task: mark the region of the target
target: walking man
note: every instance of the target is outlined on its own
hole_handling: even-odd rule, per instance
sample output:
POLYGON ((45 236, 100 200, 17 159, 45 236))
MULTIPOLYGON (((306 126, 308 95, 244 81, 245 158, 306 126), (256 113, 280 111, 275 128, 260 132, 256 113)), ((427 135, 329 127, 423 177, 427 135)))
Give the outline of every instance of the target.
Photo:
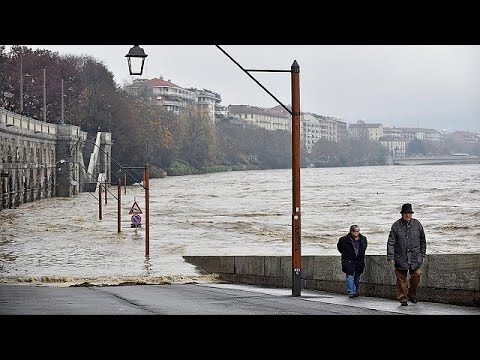
POLYGON ((397 298, 400 302, 402 306, 407 306, 409 301, 413 303, 417 303, 417 289, 420 281, 421 271, 421 266, 426 255, 426 239, 424 230, 422 224, 416 219, 412 218, 413 214, 412 205, 408 203, 402 205, 401 212, 401 218, 393 223, 388 237, 387 246, 387 262, 394 263, 396 278, 396 286, 397 298), (407 276, 410 275, 409 279, 409 283, 407 286, 407 276))
POLYGON ((360 277, 364 270, 365 264, 365 254, 367 246, 367 239, 364 235, 360 234, 360 229, 358 225, 351 225, 349 233, 338 239, 337 248, 341 255, 342 272, 346 273, 345 281, 347 294, 351 298, 359 296, 359 287, 360 277))

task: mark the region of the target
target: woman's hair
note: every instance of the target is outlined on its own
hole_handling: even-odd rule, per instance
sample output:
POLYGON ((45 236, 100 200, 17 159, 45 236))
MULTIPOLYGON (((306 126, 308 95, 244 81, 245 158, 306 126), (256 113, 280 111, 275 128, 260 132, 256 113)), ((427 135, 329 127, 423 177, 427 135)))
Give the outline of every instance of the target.
POLYGON ((351 225, 350 228, 350 232, 356 231, 360 231, 360 229, 358 225, 351 225))

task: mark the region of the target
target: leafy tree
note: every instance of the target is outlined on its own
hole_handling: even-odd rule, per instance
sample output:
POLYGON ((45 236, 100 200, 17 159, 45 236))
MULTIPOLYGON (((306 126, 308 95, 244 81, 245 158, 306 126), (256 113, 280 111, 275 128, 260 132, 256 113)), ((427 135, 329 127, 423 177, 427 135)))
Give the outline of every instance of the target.
POLYGON ((387 153, 387 149, 377 142, 371 141, 364 139, 349 139, 344 141, 336 142, 329 141, 324 139, 321 139, 316 142, 312 148, 311 158, 316 166, 354 166, 377 165, 381 165, 385 164, 385 157, 387 153))
POLYGON ((425 146, 426 154, 430 156, 435 156, 448 155, 452 152, 449 148, 447 143, 443 141, 425 141, 425 146))
POLYGON ((183 131, 179 139, 181 146, 180 152, 183 159, 198 169, 212 164, 215 156, 216 146, 216 138, 213 124, 207 112, 198 109, 191 106, 189 106, 185 111, 181 113, 180 118, 183 124, 183 131))
POLYGON ((216 127, 218 143, 218 162, 226 165, 238 164, 258 166, 264 168, 287 168, 291 167, 291 133, 287 131, 270 131, 256 126, 243 124, 226 119, 221 121, 216 122, 216 127))
POLYGON ((0 96, 5 107, 9 110, 20 113, 20 102, 21 85, 20 77, 22 74, 23 84, 23 114, 39 119, 43 119, 43 101, 44 87, 45 85, 47 122, 57 122, 61 115, 61 79, 73 79, 77 72, 75 58, 71 57, 62 58, 55 52, 40 49, 34 50, 24 46, 12 46, 9 54, 1 59, 2 65, 8 74, 0 84, 0 96), (43 69, 45 69, 45 83, 43 76, 43 69), (22 71, 20 71, 20 64, 22 64, 22 71))
POLYGON ((340 155, 340 151, 339 144, 335 142, 324 139, 319 139, 312 147, 311 154, 310 156, 316 166, 332 166, 330 165, 338 166, 339 162, 340 155))
POLYGON ((113 74, 105 68, 103 64, 88 56, 77 58, 78 72, 75 79, 71 79, 75 87, 71 87, 72 93, 66 98, 71 98, 75 104, 71 106, 68 122, 82 127, 82 130, 86 131, 90 134, 94 134, 98 131, 109 131, 112 127, 112 115, 113 107, 118 105, 119 95, 118 90, 113 78, 113 74))
POLYGON ((167 110, 166 108, 153 105, 148 105, 154 112, 156 117, 155 122, 158 127, 157 134, 155 150, 154 154, 158 167, 167 168, 176 160, 182 157, 183 145, 183 141, 185 134, 186 121, 185 116, 178 115, 173 112, 167 110))
POLYGON ((416 139, 411 140, 407 143, 406 150, 406 154, 407 156, 418 155, 426 155, 427 151, 425 142, 422 140, 418 139, 414 138, 416 139))
POLYGON ((5 50, 5 45, 0 45, 0 106, 6 107, 10 107, 10 100, 14 90, 10 87, 11 85, 11 73, 10 69, 9 57, 5 50))

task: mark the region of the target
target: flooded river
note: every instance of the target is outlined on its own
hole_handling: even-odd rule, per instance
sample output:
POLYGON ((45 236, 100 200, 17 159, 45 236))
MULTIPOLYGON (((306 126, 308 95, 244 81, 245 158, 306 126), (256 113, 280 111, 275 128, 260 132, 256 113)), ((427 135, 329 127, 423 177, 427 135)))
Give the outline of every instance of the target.
MULTIPOLYGON (((291 227, 292 187, 291 170, 271 170, 220 173, 156 179, 150 180, 150 257, 145 259, 145 230, 141 228, 136 231, 130 227, 131 217, 128 213, 135 199, 145 213, 145 192, 140 185, 127 187, 127 193, 122 195, 122 232, 117 234, 117 200, 117 188, 111 186, 107 204, 102 203, 103 219, 99 222, 97 194, 82 193, 72 198, 51 198, 0 211, 0 277, 4 280, 77 282, 81 279, 96 279, 100 282, 143 281, 194 281, 203 278, 197 269, 183 260, 182 255, 291 255, 291 227)), ((480 253, 480 164, 470 165, 393 166, 301 169, 301 195, 302 217, 301 229, 302 255, 339 255, 335 247, 339 237, 347 233, 351 224, 358 224, 368 240, 367 254, 385 254, 387 237, 391 224, 400 217, 402 203, 412 203, 416 218, 422 222, 427 235, 427 254, 450 253, 480 253)))

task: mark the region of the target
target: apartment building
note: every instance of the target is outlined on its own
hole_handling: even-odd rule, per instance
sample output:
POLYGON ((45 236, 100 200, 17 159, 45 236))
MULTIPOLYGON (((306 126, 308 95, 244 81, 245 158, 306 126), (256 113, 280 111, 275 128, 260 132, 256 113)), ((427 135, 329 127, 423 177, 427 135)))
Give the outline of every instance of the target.
POLYGON ((434 129, 420 128, 396 127, 384 127, 384 135, 404 140, 408 143, 410 141, 415 139, 427 141, 439 141, 443 140, 445 135, 438 131, 434 129))
POLYGON ((291 115, 283 109, 283 112, 276 108, 272 108, 268 109, 249 105, 228 105, 228 114, 233 117, 238 118, 249 123, 250 124, 258 126, 268 130, 284 130, 291 131, 291 115))
POLYGON ((379 141, 382 146, 386 147, 388 150, 388 155, 392 157, 405 157, 406 151, 406 141, 402 139, 397 137, 388 136, 384 136, 379 139, 379 141))
POLYGON ((371 124, 366 123, 362 120, 358 120, 356 124, 349 124, 348 131, 351 137, 361 139, 361 138, 366 139, 372 141, 377 141, 384 135, 383 130, 383 125, 379 123, 375 123, 371 124))
POLYGON ((302 113, 301 118, 301 139, 305 144, 307 152, 310 153, 313 146, 319 139, 325 139, 329 141, 336 142, 346 139, 346 135, 347 123, 337 118, 324 116, 313 113, 302 113))
POLYGON ((164 107, 168 110, 178 114, 188 106, 192 104, 208 113, 210 118, 214 121, 217 108, 221 102, 221 96, 217 93, 206 89, 184 88, 173 83, 161 77, 150 79, 135 79, 132 84, 125 87, 126 91, 138 96, 142 97, 147 100, 150 104, 164 107))
POLYGON ((322 137, 322 128, 327 126, 319 119, 318 115, 310 113, 302 113, 301 116, 300 137, 300 141, 304 143, 307 153, 310 153, 314 144, 322 137))
POLYGON ((187 90, 194 94, 195 104, 198 108, 207 112, 212 120, 213 121, 215 120, 215 116, 218 111, 220 111, 221 96, 219 94, 209 90, 205 89, 188 88, 187 90))

